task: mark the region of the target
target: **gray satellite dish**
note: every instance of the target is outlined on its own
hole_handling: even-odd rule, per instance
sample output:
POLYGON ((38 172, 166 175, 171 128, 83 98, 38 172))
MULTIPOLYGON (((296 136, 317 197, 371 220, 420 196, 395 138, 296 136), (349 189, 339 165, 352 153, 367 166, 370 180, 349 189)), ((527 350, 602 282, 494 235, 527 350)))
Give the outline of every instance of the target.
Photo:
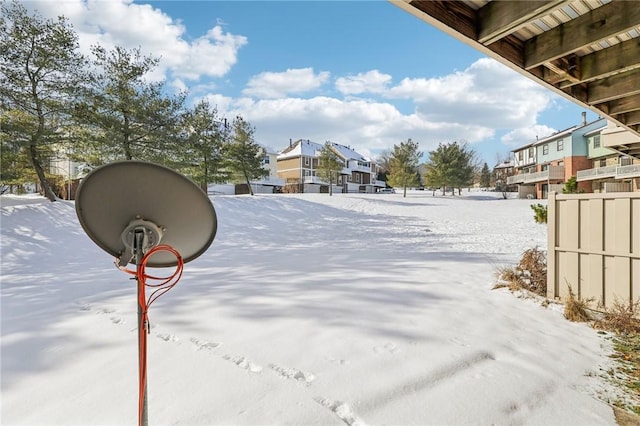
MULTIPOLYGON (((144 234, 144 252, 161 242, 174 248, 180 253, 185 263, 197 258, 211 245, 217 231, 217 217, 212 204, 207 195, 194 183, 182 175, 168 168, 152 163, 137 161, 119 161, 96 168, 85 177, 79 186, 76 197, 76 211, 82 228, 95 243, 108 253, 120 259, 120 266, 135 262, 133 232, 142 230, 144 234)), ((165 267, 176 266, 177 260, 171 253, 157 252, 150 256, 147 262, 148 267, 165 267)))
POLYGON ((108 164, 92 171, 84 178, 77 191, 76 198, 76 211, 82 228, 98 246, 119 259, 118 265, 123 268, 129 263, 137 264, 136 273, 138 289, 139 391, 139 426, 146 426, 148 422, 147 409, 147 389, 146 370, 147 336, 149 332, 148 313, 150 304, 158 297, 173 287, 181 275, 183 264, 198 257, 211 245, 217 231, 217 218, 211 201, 199 187, 182 175, 168 168, 151 163, 136 161, 122 161, 108 164), (157 267, 177 266, 174 275, 159 285, 153 285, 155 290, 148 300, 145 293, 146 278, 159 279, 144 273, 144 266, 157 267))

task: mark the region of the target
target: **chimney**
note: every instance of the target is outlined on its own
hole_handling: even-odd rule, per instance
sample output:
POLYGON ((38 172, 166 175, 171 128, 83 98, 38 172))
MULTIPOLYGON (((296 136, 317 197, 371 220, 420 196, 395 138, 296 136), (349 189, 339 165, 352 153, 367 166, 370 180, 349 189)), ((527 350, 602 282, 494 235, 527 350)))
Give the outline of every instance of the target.
POLYGON ((290 148, 292 145, 292 140, 291 137, 289 142, 290 148))
POLYGON ((587 115, 586 111, 583 111, 582 114, 582 126, 584 126, 587 124, 586 117, 586 113, 587 115))

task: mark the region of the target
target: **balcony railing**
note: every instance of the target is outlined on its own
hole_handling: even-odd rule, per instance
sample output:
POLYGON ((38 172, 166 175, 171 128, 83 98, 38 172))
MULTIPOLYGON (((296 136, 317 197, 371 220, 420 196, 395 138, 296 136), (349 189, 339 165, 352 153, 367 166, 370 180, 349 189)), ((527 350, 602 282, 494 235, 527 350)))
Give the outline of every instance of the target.
POLYGON ((621 166, 617 167, 615 177, 619 179, 624 178, 631 178, 640 177, 640 164, 631 164, 633 165, 621 166))
POLYGON ((510 185, 517 184, 521 184, 525 182, 525 174, 518 174, 516 175, 515 175, 507 177, 507 184, 510 185))
POLYGON ((305 176, 303 182, 303 183, 308 184, 327 184, 329 183, 317 176, 305 176))
POLYGON ((553 180, 559 180, 563 181, 565 177, 565 172, 563 166, 549 166, 547 170, 531 173, 525 173, 512 176, 507 179, 507 184, 524 184, 548 181, 553 180))
POLYGON ((624 179, 640 177, 640 164, 631 164, 633 165, 619 166, 609 166, 584 170, 577 172, 577 181, 583 181, 607 178, 624 179))
POLYGON ((348 164, 348 169, 352 171, 357 171, 371 173, 371 165, 366 165, 360 164, 354 161, 350 161, 348 164))
POLYGON ((592 180, 611 177, 615 177, 618 166, 604 166, 606 167, 601 167, 583 170, 577 172, 577 181, 583 181, 592 180))

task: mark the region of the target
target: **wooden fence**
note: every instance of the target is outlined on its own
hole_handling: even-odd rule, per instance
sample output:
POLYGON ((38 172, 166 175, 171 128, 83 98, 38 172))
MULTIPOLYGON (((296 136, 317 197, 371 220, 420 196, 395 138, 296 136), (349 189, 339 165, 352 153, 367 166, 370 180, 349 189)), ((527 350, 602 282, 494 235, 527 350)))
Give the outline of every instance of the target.
POLYGON ((587 194, 558 194, 551 192, 548 199, 547 295, 550 298, 565 298, 569 293, 569 289, 582 300, 589 300, 592 308, 599 309, 610 308, 615 301, 628 302, 636 302, 640 300, 640 192, 587 194))

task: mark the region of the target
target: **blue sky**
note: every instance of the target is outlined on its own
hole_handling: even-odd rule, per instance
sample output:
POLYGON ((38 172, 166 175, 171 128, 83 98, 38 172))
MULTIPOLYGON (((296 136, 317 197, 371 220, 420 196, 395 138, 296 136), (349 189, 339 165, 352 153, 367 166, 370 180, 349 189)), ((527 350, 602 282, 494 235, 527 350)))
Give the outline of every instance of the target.
MULTIPOLYGON (((88 53, 90 44, 99 43, 108 48, 118 45, 129 48, 140 47, 146 54, 161 57, 161 62, 151 78, 165 80, 168 90, 188 90, 190 104, 205 97, 227 118, 241 115, 255 127, 255 140, 276 150, 285 148, 290 140, 307 139, 321 143, 328 140, 348 145, 373 158, 381 151, 409 138, 419 142, 425 154, 441 142, 466 141, 490 166, 515 147, 579 123, 584 109, 525 78, 386 1, 129 1, 59 0, 23 3, 48 17, 60 14, 67 16, 80 37, 82 51, 88 53)), ((588 121, 598 117, 589 110, 588 121)))

